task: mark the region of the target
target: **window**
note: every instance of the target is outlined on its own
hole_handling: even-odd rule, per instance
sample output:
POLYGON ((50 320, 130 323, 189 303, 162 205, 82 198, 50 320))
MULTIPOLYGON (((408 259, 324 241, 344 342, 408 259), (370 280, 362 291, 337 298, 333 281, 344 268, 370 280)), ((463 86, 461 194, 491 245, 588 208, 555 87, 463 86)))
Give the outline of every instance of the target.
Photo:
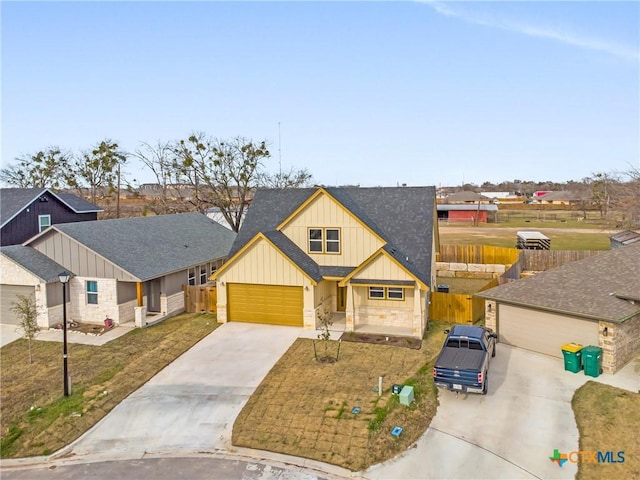
POLYGON ((188 285, 195 285, 195 268, 189 268, 188 271, 188 285))
POLYGON ((323 233, 322 229, 317 229, 313 228, 309 230, 309 252, 314 253, 323 253, 323 233))
POLYGON ((326 229, 326 253, 340 253, 340 229, 326 229))
POLYGON ((379 299, 400 300, 400 301, 404 300, 404 292, 402 288, 395 287, 384 288, 386 287, 369 287, 369 299, 379 299))
POLYGON ((384 299, 385 295, 385 289, 382 287, 369 287, 369 298, 380 299, 384 299))
POLYGON ((403 289, 401 288, 391 288, 391 287, 387 289, 387 298, 393 300, 403 300, 404 298, 403 289))
POLYGON ((87 304, 91 304, 96 305, 98 304, 98 281, 86 281, 87 304))
POLYGON ((200 267, 200 284, 203 285, 207 283, 208 279, 208 274, 207 276, 208 268, 206 264, 201 266, 200 267))
POLYGON ((40 215, 38 216, 39 222, 39 232, 41 232, 50 226, 51 226, 51 215, 40 215))
POLYGON ((210 274, 213 275, 217 270, 218 266, 214 263, 212 265, 211 263, 211 267, 210 274))

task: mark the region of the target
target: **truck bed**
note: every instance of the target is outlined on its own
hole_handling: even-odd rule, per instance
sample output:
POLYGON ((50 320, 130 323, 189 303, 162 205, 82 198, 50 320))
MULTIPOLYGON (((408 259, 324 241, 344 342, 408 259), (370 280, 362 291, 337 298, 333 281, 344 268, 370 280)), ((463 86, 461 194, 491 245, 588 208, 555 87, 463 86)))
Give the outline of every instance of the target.
POLYGON ((479 372, 482 367, 486 353, 481 350, 473 350, 461 348, 456 348, 444 347, 435 363, 435 367, 438 369, 444 369, 479 372))

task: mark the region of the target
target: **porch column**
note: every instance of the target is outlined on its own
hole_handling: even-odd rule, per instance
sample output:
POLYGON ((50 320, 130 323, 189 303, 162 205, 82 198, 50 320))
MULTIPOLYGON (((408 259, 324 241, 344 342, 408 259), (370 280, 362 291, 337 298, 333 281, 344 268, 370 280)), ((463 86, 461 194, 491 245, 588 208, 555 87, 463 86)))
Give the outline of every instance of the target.
POLYGON ((423 315, 421 291, 417 281, 414 286, 414 297, 412 331, 413 335, 422 337, 423 333, 423 315))
POLYGON ((345 329, 347 331, 354 331, 354 309, 353 292, 353 288, 350 283, 347 286, 346 296, 345 315, 346 324, 345 329))
POLYGON ((143 286, 142 282, 138 282, 136 283, 137 301, 137 306, 142 308, 143 304, 143 286))

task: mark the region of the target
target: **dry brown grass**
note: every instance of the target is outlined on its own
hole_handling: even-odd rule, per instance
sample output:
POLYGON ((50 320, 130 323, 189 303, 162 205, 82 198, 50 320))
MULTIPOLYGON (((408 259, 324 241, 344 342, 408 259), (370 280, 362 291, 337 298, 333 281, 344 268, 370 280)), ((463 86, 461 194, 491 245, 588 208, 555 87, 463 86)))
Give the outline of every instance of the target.
POLYGON ((137 329, 102 346, 68 344, 69 373, 72 378, 72 393, 68 398, 63 397, 62 343, 37 341, 32 343, 34 363, 29 365, 26 340, 21 339, 0 349, 1 362, 0 385, 2 447, 1 457, 21 457, 50 454, 73 441, 92 426, 131 393, 137 389, 162 369, 217 327, 214 315, 182 314, 145 329, 137 329))
POLYGON ((623 450, 625 461, 617 464, 584 462, 578 464, 578 473, 576 477, 581 480, 612 478, 640 479, 640 394, 631 392, 595 382, 590 381, 577 390, 571 402, 580 435, 579 447, 580 451, 613 451, 613 458, 617 460, 617 453, 623 450))
POLYGON ((234 445, 278 452, 327 462, 356 471, 390 458, 405 450, 423 434, 435 414, 437 405, 437 393, 432 381, 432 363, 440 348, 445 335, 442 330, 449 324, 432 322, 431 331, 420 350, 362 343, 342 342, 339 361, 333 364, 321 364, 314 359, 312 340, 298 339, 277 363, 248 401, 234 424, 232 441, 234 445), (399 405, 397 396, 390 393, 392 384, 412 384, 415 390, 415 402, 409 407, 399 405), (391 437, 391 429, 397 425, 404 428, 400 438, 391 437), (379 396, 376 390, 379 376, 383 376, 383 395, 379 396), (359 414, 352 413, 353 406, 362 408, 359 414))

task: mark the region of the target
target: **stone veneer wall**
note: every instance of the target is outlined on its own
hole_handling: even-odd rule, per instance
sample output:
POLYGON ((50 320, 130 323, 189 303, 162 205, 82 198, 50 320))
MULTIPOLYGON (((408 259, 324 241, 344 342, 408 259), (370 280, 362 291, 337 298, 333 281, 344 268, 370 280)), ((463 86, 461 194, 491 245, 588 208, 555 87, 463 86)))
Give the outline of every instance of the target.
POLYGON ((605 322, 599 322, 599 345, 603 350, 602 367, 605 372, 612 374, 620 369, 633 359, 640 349, 640 316, 636 316, 620 324, 605 322), (607 328, 607 336, 604 336, 604 329, 607 328))
POLYGON ((385 306, 379 307, 368 305, 361 305, 357 307, 356 320, 356 324, 361 323, 372 325, 398 327, 409 328, 413 327, 413 308, 399 308, 392 310, 385 306), (364 318, 365 320, 360 320, 364 318))
POLYGON ((497 314, 496 301, 487 299, 485 301, 485 326, 492 329, 495 332, 497 332, 497 314))
POLYGON ((180 290, 180 292, 172 295, 166 296, 161 296, 160 302, 161 304, 161 313, 167 315, 179 313, 183 312, 185 308, 184 301, 184 292, 180 290))
POLYGON ((437 277, 447 278, 451 278, 455 277, 460 278, 471 278, 490 279, 500 277, 506 270, 506 266, 499 264, 474 264, 446 262, 436 262, 437 277))

